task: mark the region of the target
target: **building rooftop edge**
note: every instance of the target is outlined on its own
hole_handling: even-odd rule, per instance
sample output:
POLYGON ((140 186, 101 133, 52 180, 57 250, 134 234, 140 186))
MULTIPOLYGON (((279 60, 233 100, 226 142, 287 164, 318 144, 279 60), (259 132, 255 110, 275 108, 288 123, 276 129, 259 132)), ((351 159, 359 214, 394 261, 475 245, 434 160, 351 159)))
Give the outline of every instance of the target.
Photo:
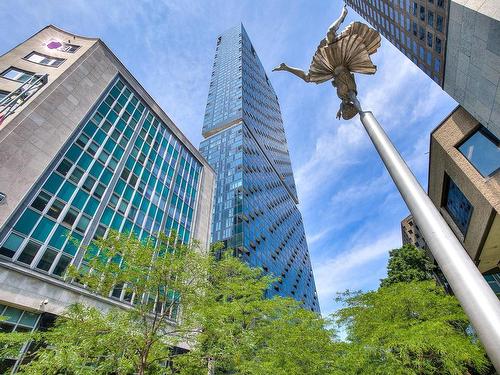
POLYGON ((210 165, 207 160, 203 157, 199 151, 184 133, 179 128, 165 111, 149 93, 133 74, 129 70, 121 61, 112 50, 101 38, 93 37, 87 37, 72 33, 67 31, 52 24, 49 24, 35 33, 27 39, 9 50, 6 53, 27 41, 36 35, 47 29, 52 29, 69 35, 88 40, 94 41, 100 45, 106 50, 119 66, 121 70, 127 74, 127 79, 132 80, 134 84, 141 90, 140 94, 149 106, 161 117, 163 121, 167 122, 176 137, 185 144, 188 149, 198 160, 201 163, 215 174, 215 170, 210 165))

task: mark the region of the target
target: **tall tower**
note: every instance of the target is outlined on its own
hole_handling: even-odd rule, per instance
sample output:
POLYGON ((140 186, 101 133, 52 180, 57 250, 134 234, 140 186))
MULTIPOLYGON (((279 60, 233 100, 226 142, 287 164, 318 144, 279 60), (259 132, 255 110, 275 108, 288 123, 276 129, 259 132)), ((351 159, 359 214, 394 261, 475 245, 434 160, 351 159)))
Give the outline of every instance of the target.
POLYGON ((277 97, 243 25, 239 25, 218 36, 214 63, 202 133, 205 139, 200 146, 200 151, 217 173, 215 198, 213 207, 212 242, 223 241, 228 248, 234 249, 249 265, 260 267, 279 278, 268 292, 268 296, 277 295, 292 297, 302 302, 313 311, 319 311, 317 296, 301 214, 297 207, 298 201, 282 118, 277 97))
POLYGON ((439 85, 477 120, 498 138, 500 138, 500 3, 496 0, 488 0, 473 2, 462 0, 345 0, 349 5, 439 85))

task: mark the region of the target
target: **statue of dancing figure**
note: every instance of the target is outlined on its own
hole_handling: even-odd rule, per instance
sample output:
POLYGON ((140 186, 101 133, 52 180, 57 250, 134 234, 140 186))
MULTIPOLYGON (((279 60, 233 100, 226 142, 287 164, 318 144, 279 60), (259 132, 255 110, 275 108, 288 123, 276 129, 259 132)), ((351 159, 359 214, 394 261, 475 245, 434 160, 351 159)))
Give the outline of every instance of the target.
POLYGON ((289 66, 283 63, 273 69, 273 71, 287 71, 297 76, 307 82, 321 83, 331 80, 341 101, 340 108, 337 114, 337 118, 350 119, 359 112, 352 98, 357 95, 356 85, 353 73, 372 74, 376 73, 376 67, 370 59, 370 55, 376 52, 380 45, 381 39, 378 32, 364 24, 357 22, 352 23, 337 36, 337 31, 347 15, 347 9, 345 3, 341 15, 329 28, 325 38, 321 40, 314 55, 308 72, 289 66))

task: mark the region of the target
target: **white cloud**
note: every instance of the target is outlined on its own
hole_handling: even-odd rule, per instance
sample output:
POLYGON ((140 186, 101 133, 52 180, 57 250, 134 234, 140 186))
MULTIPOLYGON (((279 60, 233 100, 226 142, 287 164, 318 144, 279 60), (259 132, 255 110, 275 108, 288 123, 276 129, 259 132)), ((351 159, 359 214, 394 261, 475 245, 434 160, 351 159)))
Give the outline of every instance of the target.
POLYGON ((364 289, 368 286, 373 287, 374 278, 380 275, 374 275, 374 271, 373 267, 374 263, 383 264, 384 268, 389 251, 400 243, 400 232, 396 228, 379 234, 371 240, 364 238, 360 241, 349 244, 341 250, 331 249, 331 253, 335 255, 314 264, 314 274, 320 302, 322 307, 323 313, 331 312, 331 306, 337 292, 341 292, 347 289, 353 290, 364 289))

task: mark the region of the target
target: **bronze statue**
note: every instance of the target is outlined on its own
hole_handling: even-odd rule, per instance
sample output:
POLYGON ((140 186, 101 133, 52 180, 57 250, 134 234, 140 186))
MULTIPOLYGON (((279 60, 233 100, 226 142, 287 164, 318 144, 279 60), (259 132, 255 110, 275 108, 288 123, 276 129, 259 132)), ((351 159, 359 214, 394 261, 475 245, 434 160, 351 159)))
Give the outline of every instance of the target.
POLYGON ((359 112, 355 102, 357 93, 356 85, 353 73, 372 74, 376 73, 376 67, 370 59, 370 55, 376 52, 381 42, 380 34, 375 30, 359 22, 353 22, 337 36, 337 31, 347 15, 347 9, 345 3, 341 16, 330 26, 324 39, 320 42, 314 55, 308 72, 289 66, 283 63, 273 69, 273 71, 287 71, 297 76, 307 82, 321 83, 331 80, 341 101, 340 109, 337 114, 337 118, 350 119, 359 112))

